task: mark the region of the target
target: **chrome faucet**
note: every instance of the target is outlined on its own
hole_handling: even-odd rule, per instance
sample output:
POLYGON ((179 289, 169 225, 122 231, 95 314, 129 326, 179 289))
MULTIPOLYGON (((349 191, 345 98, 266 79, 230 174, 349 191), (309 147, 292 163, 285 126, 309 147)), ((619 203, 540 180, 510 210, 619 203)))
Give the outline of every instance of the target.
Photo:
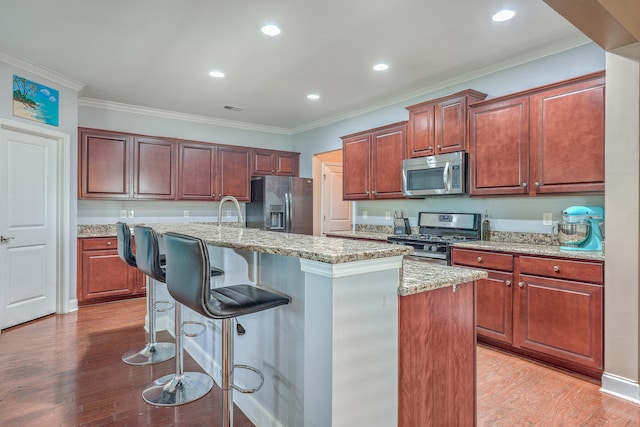
POLYGON ((238 222, 243 224, 244 226, 244 220, 238 200, 235 197, 231 196, 225 196, 220 200, 219 204, 218 215, 218 226, 220 226, 222 222, 222 208, 223 204, 227 201, 232 201, 236 207, 238 219, 238 222))

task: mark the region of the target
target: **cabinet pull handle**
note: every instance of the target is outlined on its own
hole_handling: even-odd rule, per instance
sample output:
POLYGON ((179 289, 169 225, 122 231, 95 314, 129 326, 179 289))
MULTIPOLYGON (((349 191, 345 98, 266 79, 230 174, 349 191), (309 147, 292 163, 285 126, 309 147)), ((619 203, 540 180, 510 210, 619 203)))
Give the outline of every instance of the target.
POLYGON ((527 184, 528 183, 524 182, 521 184, 522 188, 527 188, 527 184))
POLYGON ((511 286, 511 282, 510 280, 506 280, 505 283, 505 284, 507 287, 511 286))
POLYGON ((521 280, 518 284, 519 287, 522 288, 524 287, 524 282, 522 281, 521 280))
POLYGON ((478 256, 480 257, 477 257, 477 262, 479 262, 479 263, 483 261, 482 257, 478 256))
POLYGON ((559 272, 560 270, 559 266, 556 265, 555 264, 553 268, 554 272, 559 272))

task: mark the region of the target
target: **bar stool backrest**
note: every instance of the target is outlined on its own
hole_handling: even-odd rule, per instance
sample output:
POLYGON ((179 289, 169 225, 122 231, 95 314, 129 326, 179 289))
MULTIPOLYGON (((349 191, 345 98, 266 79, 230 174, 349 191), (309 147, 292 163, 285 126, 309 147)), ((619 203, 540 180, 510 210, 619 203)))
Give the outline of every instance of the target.
POLYGON ((133 267, 137 267, 136 258, 135 254, 133 256, 131 234, 129 226, 125 223, 121 222, 116 223, 117 239, 117 244, 118 254, 121 259, 129 265, 133 267))
POLYGON ((212 317, 202 309, 208 295, 204 293, 209 289, 210 275, 209 258, 206 244, 201 239, 181 234, 168 232, 163 234, 163 238, 166 252, 166 278, 167 288, 171 296, 181 304, 206 317, 212 317))
POLYGON ((133 228, 136 241, 136 257, 137 267, 145 274, 153 279, 164 283, 166 280, 165 274, 161 267, 158 238, 156 233, 152 228, 144 226, 137 225, 133 228))

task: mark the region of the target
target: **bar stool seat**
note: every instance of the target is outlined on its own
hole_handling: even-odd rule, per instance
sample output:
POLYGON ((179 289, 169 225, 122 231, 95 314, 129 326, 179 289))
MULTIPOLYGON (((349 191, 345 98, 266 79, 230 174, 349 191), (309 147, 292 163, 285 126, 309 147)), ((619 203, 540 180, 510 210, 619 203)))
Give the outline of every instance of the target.
MULTIPOLYGON (((148 365, 163 362, 172 358, 175 354, 175 344, 168 342, 156 342, 156 320, 155 315, 158 310, 157 306, 158 302, 155 297, 155 287, 152 283, 148 285, 147 294, 147 313, 149 326, 148 339, 147 344, 135 348, 126 352, 122 357, 123 362, 130 365, 148 365)), ((136 256, 133 254, 131 233, 128 224, 121 222, 116 223, 117 243, 119 257, 129 265, 138 268, 136 256)))
MULTIPOLYGON (((235 317, 262 311, 290 303, 290 297, 248 284, 241 284, 211 289, 209 285, 210 267, 207 246, 201 239, 176 233, 165 233, 163 237, 167 258, 167 273, 166 277, 167 289, 176 302, 189 308, 203 316, 214 319, 222 319, 222 378, 223 400, 223 426, 230 426, 232 422, 233 402, 232 398, 233 380, 233 337, 231 322, 235 317)), ((174 391, 160 384, 155 384, 145 390, 143 394, 145 398, 153 396, 157 400, 162 400, 163 395, 169 395, 174 391)))

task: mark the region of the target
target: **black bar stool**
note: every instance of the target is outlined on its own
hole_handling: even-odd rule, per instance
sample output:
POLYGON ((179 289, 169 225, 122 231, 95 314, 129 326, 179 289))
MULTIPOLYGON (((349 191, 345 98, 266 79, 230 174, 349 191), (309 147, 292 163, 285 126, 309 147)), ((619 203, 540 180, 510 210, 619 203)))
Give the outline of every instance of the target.
MULTIPOLYGON (((132 365, 146 365, 158 363, 171 359, 175 354, 175 344, 168 342, 156 342, 156 312, 159 311, 155 296, 154 284, 150 282, 147 291, 147 313, 149 325, 148 341, 145 345, 126 352, 122 357, 123 362, 132 365)), ((119 257, 129 265, 133 267, 137 267, 137 260, 132 250, 132 242, 130 228, 126 223, 118 222, 116 225, 119 257)), ((138 247, 140 246, 140 242, 138 242, 138 247)))
MULTIPOLYGON (((251 390, 242 390, 233 385, 233 341, 232 320, 238 316, 254 313, 290 303, 290 297, 251 285, 242 284, 211 289, 209 285, 209 259, 207 247, 203 240, 193 237, 175 233, 165 233, 163 237, 166 251, 167 267, 167 289, 176 302, 186 306, 205 317, 222 320, 222 379, 223 401, 223 426, 228 427, 233 424, 233 388, 246 392, 255 392, 261 387, 251 390)), ((158 395, 161 387, 157 385, 146 389, 145 393, 158 395)), ((263 378, 261 373, 254 368, 236 364, 236 367, 248 368, 256 372, 263 378)))

